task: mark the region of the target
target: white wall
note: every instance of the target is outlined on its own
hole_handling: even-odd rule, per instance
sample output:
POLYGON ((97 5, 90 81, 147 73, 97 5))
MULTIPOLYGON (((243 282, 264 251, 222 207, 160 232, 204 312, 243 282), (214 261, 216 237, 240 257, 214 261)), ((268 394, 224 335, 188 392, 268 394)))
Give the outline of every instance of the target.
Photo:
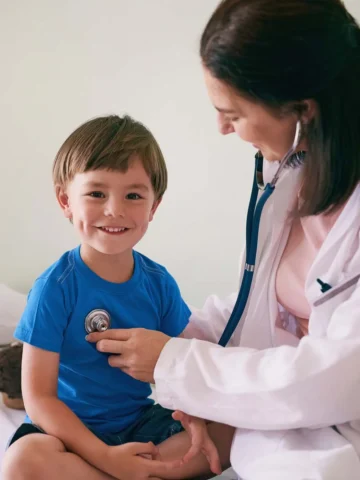
MULTIPOLYGON (((108 113, 128 113, 145 123, 157 137, 167 160, 170 178, 169 190, 153 224, 138 249, 166 266, 178 280, 186 300, 199 306, 211 291, 223 295, 237 288, 238 255, 243 242, 246 208, 251 183, 253 149, 241 143, 234 136, 222 137, 216 131, 215 114, 206 96, 198 56, 198 44, 202 28, 218 1, 214 0, 50 0, 14 0, 7 2, 2 0, 0 10, 0 71, 1 192, 0 281, 26 292, 37 275, 65 251, 77 244, 72 228, 62 216, 56 204, 51 185, 51 166, 55 153, 66 136, 81 123, 91 117, 108 113)), ((358 0, 350 0, 346 3, 360 12, 358 0)))

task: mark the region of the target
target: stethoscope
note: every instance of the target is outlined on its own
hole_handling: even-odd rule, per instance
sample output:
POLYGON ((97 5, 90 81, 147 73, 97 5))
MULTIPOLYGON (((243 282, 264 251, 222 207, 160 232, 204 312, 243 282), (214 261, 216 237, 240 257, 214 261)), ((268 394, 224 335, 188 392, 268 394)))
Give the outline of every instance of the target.
POLYGON ((296 130, 293 145, 280 162, 280 164, 271 182, 264 185, 263 168, 263 157, 260 151, 255 155, 255 165, 254 178, 247 215, 246 226, 246 246, 245 250, 246 254, 244 272, 238 296, 233 310, 218 344, 225 347, 229 341, 236 328, 241 320, 249 298, 255 267, 260 222, 262 213, 264 206, 274 191, 277 182, 281 173, 286 166, 289 160, 294 154, 299 155, 305 152, 296 153, 302 134, 302 125, 299 120, 296 126, 296 130), (257 201, 259 190, 263 190, 261 197, 257 201))
MULTIPOLYGON (((243 278, 235 305, 230 317, 218 344, 222 346, 226 346, 239 323, 241 319, 249 298, 255 268, 258 240, 259 229, 262 211, 266 203, 275 190, 275 186, 278 180, 280 175, 290 159, 294 154, 299 155, 305 152, 296 152, 300 142, 302 134, 302 126, 300 121, 297 121, 296 130, 293 145, 281 160, 278 168, 271 182, 264 185, 263 168, 263 157, 260 151, 255 155, 255 165, 254 178, 247 215, 246 228, 246 257, 243 278), (259 190, 264 192, 258 200, 259 190)), ((88 334, 97 331, 104 331, 111 327, 111 318, 109 313, 103 309, 94 309, 85 317, 85 329, 88 334)))
POLYGON ((88 334, 94 332, 102 332, 106 330, 111 327, 111 319, 110 315, 106 310, 102 309, 94 309, 86 316, 85 321, 85 329, 88 334))

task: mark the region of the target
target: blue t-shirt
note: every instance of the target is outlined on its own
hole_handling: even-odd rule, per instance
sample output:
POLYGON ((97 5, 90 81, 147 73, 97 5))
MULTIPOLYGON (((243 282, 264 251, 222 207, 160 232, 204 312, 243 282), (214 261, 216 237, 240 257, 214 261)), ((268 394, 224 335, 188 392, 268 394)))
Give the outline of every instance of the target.
POLYGON ((132 423, 140 416, 144 407, 152 403, 148 397, 151 392, 150 385, 136 380, 124 373, 120 369, 109 366, 107 355, 96 350, 93 345, 86 341, 85 318, 93 309, 104 309, 111 315, 111 328, 129 328, 140 327, 161 331, 170 336, 178 336, 186 327, 190 314, 190 310, 182 299, 178 286, 166 269, 137 252, 133 253, 135 266, 132 278, 127 282, 118 284, 105 281, 88 268, 81 258, 79 247, 66 253, 37 279, 29 294, 27 306, 15 332, 15 337, 21 341, 42 349, 60 353, 60 361, 58 385, 58 396, 83 422, 101 433, 118 432, 132 423))

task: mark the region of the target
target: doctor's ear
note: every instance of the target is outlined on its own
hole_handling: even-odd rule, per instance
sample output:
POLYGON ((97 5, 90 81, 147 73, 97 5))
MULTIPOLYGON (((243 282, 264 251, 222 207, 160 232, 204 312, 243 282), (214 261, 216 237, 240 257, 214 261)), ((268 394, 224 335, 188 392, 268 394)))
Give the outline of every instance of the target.
POLYGON ((308 125, 316 116, 318 112, 318 106, 316 101, 312 99, 308 99, 297 103, 294 105, 294 109, 297 114, 298 112, 298 114, 303 125, 308 125))
POLYGON ((72 214, 69 202, 69 198, 64 187, 56 184, 55 189, 56 197, 59 204, 64 213, 65 217, 70 219, 72 218, 72 214))
POLYGON ((160 199, 155 200, 155 201, 150 212, 149 221, 151 222, 153 219, 156 211, 162 200, 162 197, 158 198, 160 199))

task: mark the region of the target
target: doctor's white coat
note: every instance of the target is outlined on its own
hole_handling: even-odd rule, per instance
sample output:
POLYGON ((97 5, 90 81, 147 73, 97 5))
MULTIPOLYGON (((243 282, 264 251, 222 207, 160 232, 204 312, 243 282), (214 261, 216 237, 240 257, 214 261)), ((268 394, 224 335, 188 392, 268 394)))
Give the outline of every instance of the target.
MULTIPOLYGON (((223 301, 214 296, 208 299, 203 309, 193 313, 186 335, 197 339, 171 339, 165 347, 156 366, 155 375, 158 400, 164 407, 181 410, 190 414, 236 427, 231 454, 231 464, 241 479, 248 480, 311 480, 315 479, 348 480, 360 479, 360 186, 355 190, 322 246, 308 275, 306 283, 306 296, 312 308, 309 323, 309 334, 300 340, 284 329, 276 327, 279 311, 275 291, 275 278, 277 267, 286 244, 290 229, 289 211, 298 199, 297 195, 301 171, 289 169, 284 173, 266 206, 261 221, 257 262, 251 295, 243 320, 235 332, 227 349, 216 345, 226 324, 236 299, 236 293, 223 301), (331 285, 331 291, 321 293, 317 278, 331 285), (341 434, 332 429, 335 424, 341 434)), ((266 164, 267 181, 271 178, 276 165, 266 164)))

